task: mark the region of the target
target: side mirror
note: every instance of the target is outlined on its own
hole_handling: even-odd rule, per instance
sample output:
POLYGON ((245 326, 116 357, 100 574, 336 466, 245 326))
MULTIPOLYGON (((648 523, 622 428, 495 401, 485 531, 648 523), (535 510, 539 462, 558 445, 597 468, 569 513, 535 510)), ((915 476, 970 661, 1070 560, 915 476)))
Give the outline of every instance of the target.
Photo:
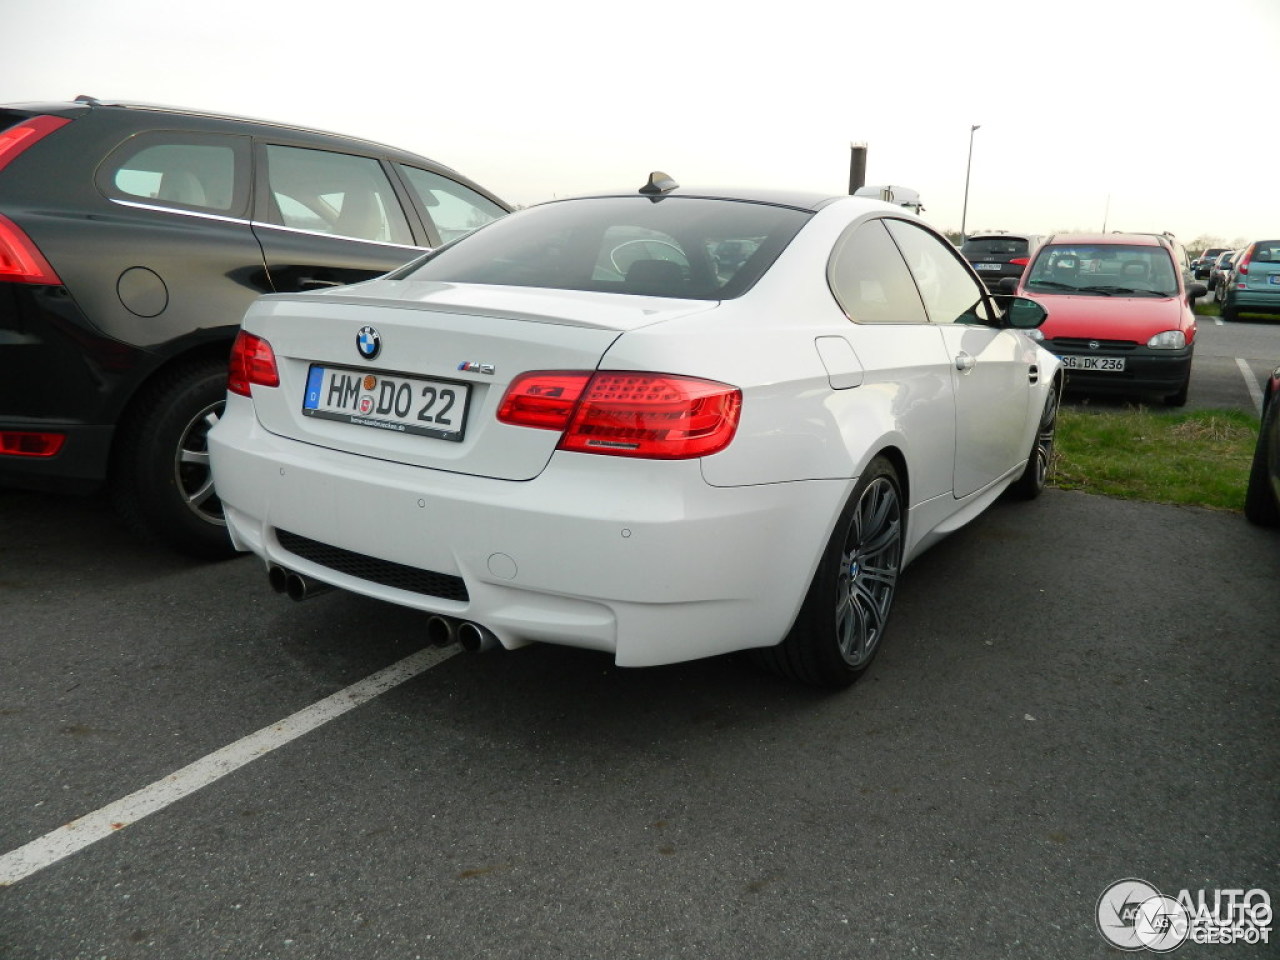
POLYGON ((1028 330, 1040 327, 1048 317, 1047 311, 1037 302, 1028 298, 1015 296, 1010 298, 1004 313, 1004 326, 1016 329, 1028 330))
POLYGON ((1208 289, 1206 285, 1198 282, 1193 282, 1188 289, 1188 296, 1193 301, 1198 298, 1207 295, 1208 289))
POLYGON ((1009 277, 1005 277, 1000 279, 997 285, 1000 293, 1007 294, 1012 294, 1016 292, 1019 278, 1009 277))

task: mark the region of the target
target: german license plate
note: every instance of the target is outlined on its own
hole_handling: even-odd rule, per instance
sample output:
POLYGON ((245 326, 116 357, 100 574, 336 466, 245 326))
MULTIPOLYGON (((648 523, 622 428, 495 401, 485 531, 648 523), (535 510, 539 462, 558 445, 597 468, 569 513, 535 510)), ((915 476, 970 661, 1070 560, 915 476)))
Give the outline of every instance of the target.
POLYGON ((1280 274, 1271 274, 1268 278, 1268 283, 1275 285, 1280 285, 1280 274))
POLYGON ((1060 357, 1065 368, 1074 370, 1102 372, 1124 372, 1126 361, 1124 357, 1084 356, 1065 355, 1060 357))
POLYGON ((973 265, 977 271, 998 271, 1001 269, 1002 265, 998 263, 977 263, 973 265))
POLYGON ((462 441, 469 398, 469 384, 313 364, 309 369, 302 411, 304 415, 362 426, 453 441, 462 441))

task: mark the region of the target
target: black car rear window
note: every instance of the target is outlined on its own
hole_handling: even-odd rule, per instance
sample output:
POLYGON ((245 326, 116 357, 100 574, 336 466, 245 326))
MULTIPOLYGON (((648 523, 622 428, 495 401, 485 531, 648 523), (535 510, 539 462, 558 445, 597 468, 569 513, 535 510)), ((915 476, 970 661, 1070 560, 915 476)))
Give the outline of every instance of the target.
POLYGON ((962 255, 971 260, 978 257, 989 256, 993 257, 1002 256, 1008 256, 1012 257, 1025 256, 1028 252, 1028 243, 1024 238, 1006 237, 998 238, 977 238, 966 241, 961 248, 962 255))
POLYGON ((602 197, 550 203, 515 213, 484 227, 396 274, 401 279, 521 286, 713 300, 739 297, 764 273, 808 219, 812 212, 765 203, 689 197, 666 197, 656 202, 646 197, 602 197))

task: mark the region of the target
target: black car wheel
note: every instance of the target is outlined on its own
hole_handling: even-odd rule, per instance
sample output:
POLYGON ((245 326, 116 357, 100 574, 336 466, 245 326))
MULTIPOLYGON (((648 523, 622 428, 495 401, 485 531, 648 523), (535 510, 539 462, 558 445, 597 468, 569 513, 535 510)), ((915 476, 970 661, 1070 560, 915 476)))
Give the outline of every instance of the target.
POLYGON ((1046 485, 1051 465, 1056 433, 1056 425, 1060 403, 1056 383, 1051 388, 1045 403, 1025 469, 1019 477, 1008 489, 1009 496, 1015 499, 1030 500, 1038 497, 1046 485))
POLYGON ((880 646, 896 589, 902 558, 905 517, 898 474, 886 459, 875 458, 862 475, 831 536, 796 621, 787 637, 777 646, 756 651, 757 659, 767 668, 787 678, 822 687, 846 687, 867 669, 880 646))
POLYGON ((1260 427, 1259 437, 1252 460, 1244 504, 1244 514, 1250 522, 1264 526, 1280 526, 1280 506, 1268 476, 1268 462, 1270 454, 1268 446, 1269 438, 1275 431, 1275 421, 1280 415, 1280 397, 1273 397, 1267 405, 1260 427))
POLYGON ((1189 369, 1187 375, 1180 387, 1175 393, 1167 395, 1163 398, 1164 405, 1172 407, 1180 407, 1185 406, 1188 398, 1190 379, 1190 371, 1189 369))
POLYGON ((132 414, 122 428, 113 473, 113 498, 119 511, 137 531, 190 556, 216 560, 233 554, 220 502, 213 488, 207 445, 208 433, 220 416, 225 403, 227 368, 225 362, 210 361, 167 373, 145 390, 132 407, 132 414))
POLYGON ((1238 310, 1234 306, 1228 305, 1225 298, 1221 304, 1220 311, 1221 318, 1225 321, 1234 323, 1238 318, 1238 310))

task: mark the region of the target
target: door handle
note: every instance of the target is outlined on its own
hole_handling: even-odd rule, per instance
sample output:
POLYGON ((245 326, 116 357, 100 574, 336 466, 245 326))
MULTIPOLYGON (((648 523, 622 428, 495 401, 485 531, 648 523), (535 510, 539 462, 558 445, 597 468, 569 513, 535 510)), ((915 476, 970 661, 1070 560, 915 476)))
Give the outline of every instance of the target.
POLYGON ((966 371, 976 367, 976 358, 966 353, 962 352, 955 357, 955 364, 957 369, 961 371, 966 371))

